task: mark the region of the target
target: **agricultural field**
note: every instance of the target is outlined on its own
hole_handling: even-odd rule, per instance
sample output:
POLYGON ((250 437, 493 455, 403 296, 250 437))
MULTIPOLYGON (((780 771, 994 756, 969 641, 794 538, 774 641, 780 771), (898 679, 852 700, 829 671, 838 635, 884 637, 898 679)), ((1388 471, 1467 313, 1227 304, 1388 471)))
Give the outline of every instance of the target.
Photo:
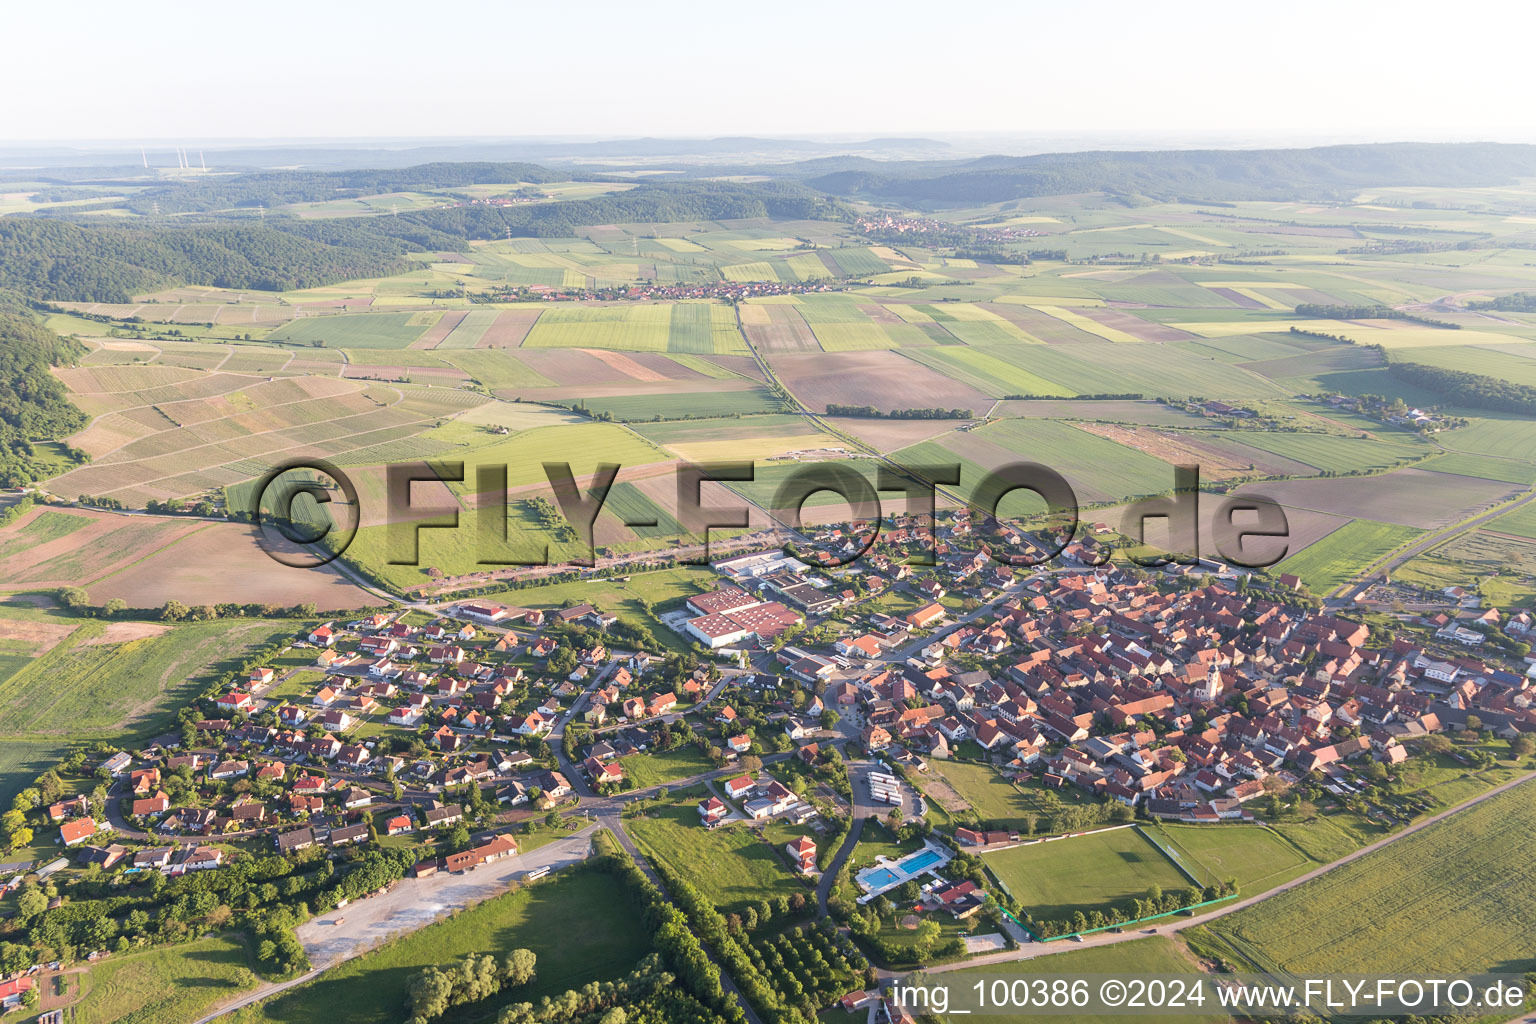
POLYGON ((236 668, 249 653, 291 633, 294 625, 277 621, 236 619, 216 622, 178 624, 84 621, 47 651, 0 684, 0 700, 7 710, 7 728, 18 734, 80 735, 131 732, 153 724, 161 714, 182 704, 215 677, 236 668))
POLYGON ((730 910, 761 899, 806 892, 782 861, 780 852, 742 825, 730 825, 710 830, 701 827, 696 804, 707 795, 702 785, 671 793, 666 803, 648 806, 637 816, 626 819, 625 828, 647 856, 653 858, 697 888, 708 899, 723 910, 730 910))
MULTIPOLYGON (((1423 589, 1428 594, 1437 594, 1450 587, 1474 585, 1487 604, 1495 607, 1528 606, 1536 597, 1536 540, 1511 535, 1500 527, 1501 518, 1489 529, 1479 529, 1459 534, 1403 563, 1392 572, 1394 582, 1423 589)), ((1526 506, 1509 515, 1517 515, 1530 506, 1526 506)))
POLYGON ((1107 830, 985 854, 985 861, 1024 909, 1039 919, 1065 918, 1080 910, 1107 909, 1126 900, 1144 897, 1149 888, 1156 886, 1165 891, 1187 887, 1192 883, 1158 847, 1133 827, 1107 830))
POLYGON ((401 349, 409 347, 434 326, 444 314, 435 312, 417 313, 394 312, 390 313, 349 314, 328 317, 316 317, 293 321, 270 333, 267 339, 303 346, 349 349, 401 349))
POLYGON ((1252 489, 1290 508, 1311 510, 1352 518, 1376 520, 1425 530, 1451 525, 1494 506, 1521 490, 1518 486, 1485 479, 1465 477, 1408 467, 1380 475, 1297 479, 1258 483, 1252 489))
POLYGON ((1536 505, 1527 503, 1493 520, 1486 528, 1491 531, 1536 540, 1536 505))
POLYGON ((445 966, 471 953, 500 955, 514 948, 527 948, 537 955, 536 979, 519 989, 508 989, 474 1007, 475 1019, 493 1019, 499 1008, 513 1002, 532 1001, 592 982, 612 980, 628 972, 650 949, 638 908, 616 878, 596 871, 561 872, 540 883, 519 887, 336 966, 311 983, 275 997, 235 1018, 241 1024, 273 1019, 290 1024, 357 1024, 405 1017, 407 985, 413 972, 430 965, 445 966), (583 922, 585 927, 560 927, 559 922, 583 922))
POLYGON ((1314 593, 1324 594, 1347 582, 1373 562, 1415 538, 1421 531, 1412 528, 1365 520, 1354 520, 1337 529, 1318 542, 1283 560, 1275 567, 1275 571, 1296 574, 1314 593))
POLYGON ((1386 469, 1428 454, 1424 446, 1408 443, 1344 437, 1336 435, 1269 431, 1233 431, 1223 435, 1228 438, 1311 466, 1320 472, 1339 473, 1362 472, 1386 469))
POLYGON ((1241 958, 1267 971, 1365 973, 1455 971, 1528 971, 1536 958, 1536 944, 1524 924, 1536 910, 1536 881, 1524 873, 1507 871, 1510 858, 1517 858, 1536 838, 1536 809, 1521 787, 1488 800, 1310 882, 1213 923, 1209 930, 1241 958), (1319 913, 1319 908, 1349 908, 1349 913, 1319 913))

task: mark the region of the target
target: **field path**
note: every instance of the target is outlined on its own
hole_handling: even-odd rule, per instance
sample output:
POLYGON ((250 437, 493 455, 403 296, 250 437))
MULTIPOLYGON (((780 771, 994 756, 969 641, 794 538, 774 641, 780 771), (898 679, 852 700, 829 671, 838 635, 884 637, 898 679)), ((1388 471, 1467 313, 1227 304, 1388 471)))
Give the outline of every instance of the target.
POLYGON ((1501 505, 1439 531, 1432 532, 1382 560, 1365 567, 1348 581, 1333 590, 1329 596, 1330 600, 1355 589, 1364 578, 1381 573, 1388 573, 1410 559, 1483 524, 1503 516, 1536 500, 1536 489, 1510 503, 1501 505))
MULTIPOLYGON (((1145 929, 1137 928, 1118 933, 1109 931, 1085 937, 1079 942, 1064 940, 1031 943, 1018 950, 980 956, 953 963, 926 968, 926 973, 941 973, 994 964, 1026 960, 1062 952, 1137 940, 1151 934, 1170 936, 1188 928, 1208 923, 1288 891, 1352 862, 1536 778, 1536 771, 1531 771, 1487 791, 1457 806, 1441 812, 1277 887, 1195 916, 1145 929)), ((881 971, 882 979, 897 976, 895 972, 881 971)))

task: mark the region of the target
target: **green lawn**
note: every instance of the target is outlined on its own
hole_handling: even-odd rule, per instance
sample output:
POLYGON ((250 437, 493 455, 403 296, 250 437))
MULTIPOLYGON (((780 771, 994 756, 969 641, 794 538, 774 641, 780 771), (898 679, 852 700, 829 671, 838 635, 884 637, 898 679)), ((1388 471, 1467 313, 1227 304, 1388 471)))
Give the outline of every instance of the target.
POLYGON ((620 760, 619 764, 640 789, 668 784, 713 770, 715 766, 690 742, 664 752, 650 752, 631 755, 620 760))
POLYGON ((1164 824, 1148 829, 1150 835, 1161 841, 1206 885, 1235 878, 1243 895, 1252 895, 1294 878, 1317 866, 1305 853, 1265 826, 1240 824, 1195 825, 1164 824))
MULTIPOLYGON (((1052 815, 1063 806, 1094 802, 1071 786, 1061 790, 1046 789, 1037 779, 1018 785, 1009 782, 993 767, 985 764, 954 760, 935 760, 930 762, 929 776, 948 783, 975 811, 980 819, 1014 830, 1029 831, 1026 815, 1035 814, 1034 833, 1049 832, 1052 815)), ((936 799, 930 794, 929 804, 937 806, 936 799)))
POLYGON ((1022 906, 1037 918, 1052 919, 1071 915, 1076 910, 1104 909, 1132 898, 1142 898, 1154 884, 1166 891, 1191 885, 1159 849, 1131 827, 1010 849, 985 855, 984 859, 1022 906))
POLYGON ((106 959, 92 966, 83 981, 84 998, 72 1008, 73 1019, 81 1024, 156 1024, 196 1020, 219 1002, 230 999, 240 991, 235 972, 250 965, 244 945, 227 936, 204 937, 188 944, 166 946, 106 959))
POLYGON ((454 1021, 493 1019, 496 1011, 510 1002, 531 1001, 591 982, 614 979, 629 971, 650 948, 638 908, 616 878, 591 871, 557 874, 549 880, 506 893, 333 968, 312 983, 279 995, 238 1020, 249 1022, 263 1020, 302 1024, 365 1024, 405 1019, 406 985, 420 967, 449 964, 469 953, 502 953, 525 946, 538 956, 536 980, 525 987, 503 992, 468 1011, 455 1011, 454 1021))
POLYGON ((739 823, 709 830, 701 825, 696 803, 705 797, 704 787, 696 786, 671 794, 667 803, 647 808, 640 816, 627 819, 625 828, 646 854, 695 886, 717 906, 727 911, 760 899, 806 891, 790 873, 779 853, 739 823))

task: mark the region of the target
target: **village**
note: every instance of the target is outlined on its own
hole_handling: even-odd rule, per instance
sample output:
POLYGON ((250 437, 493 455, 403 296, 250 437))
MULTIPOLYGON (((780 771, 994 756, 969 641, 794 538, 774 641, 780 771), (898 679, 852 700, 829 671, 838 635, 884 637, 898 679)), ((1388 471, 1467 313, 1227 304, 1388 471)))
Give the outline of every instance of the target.
MULTIPOLYGON (((876 535, 868 522, 819 527, 795 545, 716 560, 714 585, 661 616, 696 652, 664 655, 618 647, 608 634, 618 617, 591 604, 529 609, 474 599, 315 625, 237 687, 210 694, 184 717, 182 730, 138 751, 112 750, 75 768, 103 784, 40 808, 65 855, 54 862, 0 864, 12 889, 30 877, 59 887, 74 872, 180 875, 219 870, 246 856, 357 858, 370 847, 409 855, 414 879, 471 872, 597 825, 634 833, 670 786, 686 800, 697 830, 754 829, 783 871, 836 907, 845 892, 858 913, 876 913, 895 895, 960 926, 971 952, 1051 939, 1061 932, 984 872, 954 872, 971 856, 1039 842, 1028 830, 979 812, 933 815, 940 763, 984 764, 1009 783, 1081 794, 1111 826, 1140 820, 1220 827, 1269 819, 1297 792, 1360 811, 1389 828, 1407 823, 1419 808, 1378 788, 1432 736, 1486 733, 1519 742, 1536 729, 1532 662, 1507 655, 1532 629, 1526 612, 1507 619, 1464 594, 1446 593, 1446 608, 1403 616, 1397 632, 1321 609, 1294 576, 1259 576, 1216 564, 1096 565, 1113 535, 1096 523, 1048 569, 1013 569, 976 550, 969 516, 945 512, 933 526, 898 516, 876 535), (846 874, 849 819, 887 817, 920 844, 846 874), (1504 658, 1472 656, 1492 636, 1504 658), (658 775, 655 764, 671 757, 684 766, 658 775)), ((1036 539, 1011 535, 1014 547, 1039 551, 1036 539)))

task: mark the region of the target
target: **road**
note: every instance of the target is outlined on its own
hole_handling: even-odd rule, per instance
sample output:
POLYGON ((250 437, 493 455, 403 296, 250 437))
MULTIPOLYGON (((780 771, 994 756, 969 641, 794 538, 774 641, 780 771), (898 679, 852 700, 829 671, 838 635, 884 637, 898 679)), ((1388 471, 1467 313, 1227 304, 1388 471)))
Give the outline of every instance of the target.
POLYGON ((873 762, 862 760, 845 762, 852 793, 850 826, 839 849, 822 874, 817 887, 817 903, 820 916, 828 916, 828 899, 838 873, 851 855, 869 818, 878 817, 889 809, 882 805, 874 803, 870 797, 867 776, 874 768, 873 762))
MULTIPOLYGON (((1137 940, 1152 932, 1167 936, 1195 926, 1206 924, 1293 889, 1354 861, 1385 848, 1407 837, 1536 778, 1536 772, 1528 772, 1464 803, 1432 816, 1293 880, 1259 894, 1238 900, 1196 916, 1170 921, 1150 929, 1137 928, 1120 934, 1110 931, 1084 937, 1080 943, 1066 940, 1031 943, 1017 950, 979 956, 955 963, 926 968, 926 973, 941 973, 979 966, 1025 960, 1058 953, 1137 940)), ((897 977, 894 972, 882 972, 882 977, 897 977)))
POLYGON ((1536 500, 1536 490, 1508 504, 1501 505, 1442 531, 1432 532, 1386 560, 1369 566, 1361 572, 1356 574, 1348 583, 1335 589, 1329 596, 1334 597, 1354 590, 1368 577, 1389 573, 1404 562, 1459 535, 1513 511, 1536 500))

